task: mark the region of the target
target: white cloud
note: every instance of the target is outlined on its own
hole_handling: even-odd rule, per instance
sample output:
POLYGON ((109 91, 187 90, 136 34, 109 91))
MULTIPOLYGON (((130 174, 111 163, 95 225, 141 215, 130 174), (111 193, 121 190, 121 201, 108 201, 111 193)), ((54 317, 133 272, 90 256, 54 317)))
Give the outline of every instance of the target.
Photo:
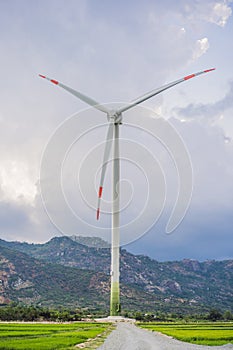
POLYGON ((24 201, 29 203, 33 203, 36 195, 37 191, 36 187, 30 175, 29 164, 23 162, 18 160, 9 160, 5 162, 2 162, 1 167, 0 173, 1 193, 4 200, 19 201, 24 201))
POLYGON ((212 1, 206 1, 196 0, 198 1, 187 2, 184 7, 185 15, 188 20, 192 22, 195 26, 200 20, 216 24, 217 26, 224 27, 228 21, 232 13, 232 9, 229 5, 232 1, 225 0, 216 2, 212 1))
POLYGON ((206 38, 204 38, 197 40, 195 46, 193 54, 193 60, 197 60, 199 58, 204 54, 206 53, 210 46, 209 43, 208 38, 204 37, 206 38))
POLYGON ((208 21, 213 23, 219 26, 224 27, 232 13, 232 11, 230 7, 228 5, 228 1, 224 1, 222 2, 217 2, 213 4, 212 9, 209 16, 206 17, 208 21))

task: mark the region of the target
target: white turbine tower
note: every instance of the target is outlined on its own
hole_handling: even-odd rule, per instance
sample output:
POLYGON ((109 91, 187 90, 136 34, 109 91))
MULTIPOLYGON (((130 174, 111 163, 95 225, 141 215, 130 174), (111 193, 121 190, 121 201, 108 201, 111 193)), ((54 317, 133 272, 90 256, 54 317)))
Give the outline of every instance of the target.
POLYGON ((111 256, 111 285, 110 308, 110 316, 116 316, 120 315, 121 308, 120 306, 119 267, 120 227, 120 191, 119 187, 120 175, 120 164, 119 141, 119 125, 122 124, 122 113, 128 110, 150 98, 180 83, 202 74, 215 70, 215 68, 213 68, 185 76, 180 79, 153 90, 134 100, 122 107, 114 110, 110 110, 105 106, 100 104, 91 98, 55 80, 40 74, 39 76, 48 80, 54 84, 66 90, 81 100, 102 112, 106 113, 109 123, 103 160, 98 197, 97 216, 98 221, 100 214, 100 206, 107 164, 110 158, 110 153, 113 145, 113 167, 112 190, 112 233, 111 256))

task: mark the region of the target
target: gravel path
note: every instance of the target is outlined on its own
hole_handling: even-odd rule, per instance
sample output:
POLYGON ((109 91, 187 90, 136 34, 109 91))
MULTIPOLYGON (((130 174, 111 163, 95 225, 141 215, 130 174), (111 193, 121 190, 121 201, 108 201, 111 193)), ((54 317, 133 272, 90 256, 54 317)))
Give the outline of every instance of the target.
POLYGON ((229 344, 222 346, 204 346, 191 344, 179 341, 167 336, 162 334, 141 329, 132 324, 121 322, 123 323, 118 323, 116 328, 108 337, 105 342, 98 350, 205 350, 209 349, 214 350, 233 350, 233 345, 229 344))

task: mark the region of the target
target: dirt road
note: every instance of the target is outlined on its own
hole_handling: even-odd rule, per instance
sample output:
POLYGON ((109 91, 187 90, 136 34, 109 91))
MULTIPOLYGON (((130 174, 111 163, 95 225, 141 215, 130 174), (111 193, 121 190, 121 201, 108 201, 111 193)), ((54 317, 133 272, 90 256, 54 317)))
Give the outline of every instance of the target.
POLYGON ((100 350, 208 350, 233 350, 233 345, 229 344, 222 346, 203 346, 186 343, 178 341, 170 337, 161 334, 156 332, 152 332, 145 330, 139 328, 132 324, 123 322, 118 324, 115 330, 111 333, 102 346, 97 349, 100 350))

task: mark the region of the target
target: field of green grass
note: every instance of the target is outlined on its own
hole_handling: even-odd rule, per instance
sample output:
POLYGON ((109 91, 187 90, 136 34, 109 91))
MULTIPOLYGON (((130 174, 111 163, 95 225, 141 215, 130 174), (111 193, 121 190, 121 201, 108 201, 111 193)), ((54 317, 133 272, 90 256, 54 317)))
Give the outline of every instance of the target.
POLYGON ((74 346, 95 337, 104 332, 109 328, 109 324, 88 323, 78 322, 77 323, 67 324, 57 324, 35 323, 0 323, 0 350, 59 350, 57 349, 63 350, 74 349, 74 346))
POLYGON ((139 323, 140 327, 153 331, 157 331, 170 336, 179 340, 196 344, 213 346, 222 345, 229 343, 233 343, 233 323, 218 323, 214 322, 212 323, 193 323, 189 324, 173 323, 139 323))

